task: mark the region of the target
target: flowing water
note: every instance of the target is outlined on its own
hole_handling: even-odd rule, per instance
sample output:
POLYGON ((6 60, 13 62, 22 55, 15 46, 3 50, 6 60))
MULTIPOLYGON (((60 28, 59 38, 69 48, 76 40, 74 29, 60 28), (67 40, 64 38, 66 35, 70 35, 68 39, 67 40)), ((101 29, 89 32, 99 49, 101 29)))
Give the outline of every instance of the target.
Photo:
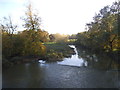
POLYGON ((3 88, 116 88, 120 87, 120 82, 118 76, 119 78, 119 72, 111 70, 107 70, 107 71, 102 68, 97 69, 95 66, 97 66, 103 67, 108 65, 103 65, 102 60, 105 61, 109 58, 108 57, 98 56, 94 54, 88 54, 87 51, 81 50, 78 51, 80 52, 78 55, 78 52, 75 46, 74 45, 70 45, 71 48, 74 48, 75 54, 70 57, 72 58, 64 58, 63 61, 59 62, 49 62, 49 63, 42 60, 39 60, 39 62, 37 62, 22 64, 16 65, 4 71, 3 72, 3 79, 2 77, 3 88), (94 67, 90 67, 93 66, 94 66, 94 67), (98 64, 99 63, 101 64, 98 64))
POLYGON ((64 58, 63 61, 57 63, 63 65, 76 66, 80 67, 83 66, 87 66, 87 61, 86 61, 83 59, 78 57, 78 52, 74 45, 68 45, 72 48, 74 48, 75 54, 70 57, 72 58, 64 58))

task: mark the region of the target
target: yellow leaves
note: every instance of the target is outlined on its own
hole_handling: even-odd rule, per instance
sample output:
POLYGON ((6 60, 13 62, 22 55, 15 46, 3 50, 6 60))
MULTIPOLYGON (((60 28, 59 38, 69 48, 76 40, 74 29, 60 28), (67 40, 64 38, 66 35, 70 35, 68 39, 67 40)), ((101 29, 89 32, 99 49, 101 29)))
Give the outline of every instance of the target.
POLYGON ((109 49, 111 47, 109 45, 105 45, 104 48, 105 49, 109 49))
POLYGON ((119 49, 113 49, 113 51, 117 51, 119 49))
POLYGON ((34 56, 39 55, 37 56, 41 55, 45 55, 46 53, 46 47, 40 42, 32 42, 28 44, 27 42, 25 46, 27 47, 24 48, 24 52, 22 52, 26 55, 36 55, 34 56))
POLYGON ((46 47, 44 45, 43 46, 41 42, 32 42, 32 48, 33 54, 38 55, 44 55, 46 51, 46 47))
POLYGON ((46 53, 46 48, 42 43, 41 41, 44 41, 44 38, 47 38, 43 36, 46 36, 43 34, 47 34, 42 32, 44 31, 38 30, 39 31, 30 30, 26 30, 24 31, 20 34, 21 38, 23 38, 24 45, 23 54, 24 55, 36 55, 34 56, 39 55, 45 55, 46 53))

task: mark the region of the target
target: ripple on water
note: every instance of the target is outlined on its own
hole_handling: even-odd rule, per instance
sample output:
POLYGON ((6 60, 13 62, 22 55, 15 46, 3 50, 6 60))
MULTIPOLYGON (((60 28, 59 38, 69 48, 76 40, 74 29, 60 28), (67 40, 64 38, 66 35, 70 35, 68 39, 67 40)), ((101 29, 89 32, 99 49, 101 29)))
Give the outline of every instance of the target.
POLYGON ((78 52, 75 46, 73 45, 69 45, 69 47, 74 48, 75 54, 71 56, 73 57, 69 58, 64 58, 63 61, 56 62, 59 63, 57 64, 64 65, 75 66, 79 67, 83 66, 87 66, 87 61, 86 61, 83 59, 78 57, 78 52))

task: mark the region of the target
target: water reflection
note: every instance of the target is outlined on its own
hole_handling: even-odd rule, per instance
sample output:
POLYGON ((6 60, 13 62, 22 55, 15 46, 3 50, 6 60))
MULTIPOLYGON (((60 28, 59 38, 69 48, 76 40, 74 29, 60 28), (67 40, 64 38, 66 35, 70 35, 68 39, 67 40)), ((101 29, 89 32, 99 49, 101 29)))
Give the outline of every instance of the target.
MULTIPOLYGON (((108 71, 91 68, 87 68, 88 67, 103 68, 108 67, 109 64, 111 60, 109 56, 108 58, 105 54, 98 54, 94 53, 91 51, 83 49, 80 49, 80 48, 76 50, 75 46, 71 46, 75 51, 77 53, 71 56, 73 57, 69 58, 64 58, 64 61, 56 63, 57 62, 44 62, 43 64, 43 60, 42 60, 38 62, 28 63, 15 65, 14 67, 9 68, 9 69, 4 71, 2 77, 2 87, 5 88, 116 88, 120 87, 120 80, 118 77, 120 76, 119 72, 108 71), (63 66, 64 65, 78 66, 82 68, 63 66), (81 66, 85 66, 86 68, 85 68, 81 66), (57 65, 60 64, 62 65, 57 65)), ((114 65, 114 64, 115 63, 111 64, 114 65)))
POLYGON ((90 50, 81 48, 77 48, 79 57, 83 59, 87 62, 87 67, 91 67, 94 68, 107 70, 110 69, 117 69, 115 70, 119 69, 120 66, 119 65, 116 61, 115 63, 115 60, 114 60, 105 53, 101 52, 103 53, 97 53, 90 50))
POLYGON ((103 69, 105 70, 112 69, 116 69, 116 70, 120 67, 118 63, 110 57, 106 55, 106 54, 102 52, 103 53, 97 53, 90 50, 81 48, 77 48, 73 45, 69 45, 70 47, 74 49, 75 53, 75 54, 70 57, 72 58, 64 58, 63 61, 56 62, 61 65, 67 65, 81 67, 87 67, 99 69, 103 69))
POLYGON ((76 66, 80 67, 83 66, 87 66, 87 60, 86 62, 83 58, 79 58, 78 56, 78 52, 75 46, 73 45, 69 45, 70 47, 74 49, 75 53, 75 54, 70 57, 72 58, 64 58, 63 61, 57 62, 58 64, 65 65, 76 66))

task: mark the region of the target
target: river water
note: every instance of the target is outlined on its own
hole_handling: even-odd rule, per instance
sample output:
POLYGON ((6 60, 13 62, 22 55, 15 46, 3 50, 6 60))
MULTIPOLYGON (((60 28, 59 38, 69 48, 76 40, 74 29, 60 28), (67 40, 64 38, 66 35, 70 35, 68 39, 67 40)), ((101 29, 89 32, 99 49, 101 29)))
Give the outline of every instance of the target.
MULTIPOLYGON (((3 72, 3 79, 2 77, 3 88, 116 88, 120 87, 119 72, 114 70, 106 70, 102 68, 93 68, 96 66, 99 66, 98 62, 104 58, 104 59, 107 57, 98 58, 100 57, 94 54, 91 55, 87 53, 87 52, 83 50, 78 50, 82 53, 79 54, 75 46, 74 45, 70 45, 71 48, 74 48, 75 54, 70 57, 72 58, 64 58, 63 61, 59 62, 47 62, 40 60, 39 61, 39 62, 28 63, 16 65, 8 69, 3 72), (95 66, 94 67, 90 67, 93 66, 95 66), (91 57, 92 55, 92 59, 91 57)), ((107 66, 101 64, 101 67, 107 66)))
POLYGON ((63 61, 57 63, 63 65, 75 66, 79 67, 83 66, 87 66, 87 60, 86 62, 83 58, 79 58, 78 56, 78 52, 74 45, 68 45, 72 48, 74 48, 75 54, 73 55, 69 58, 64 58, 63 61))

